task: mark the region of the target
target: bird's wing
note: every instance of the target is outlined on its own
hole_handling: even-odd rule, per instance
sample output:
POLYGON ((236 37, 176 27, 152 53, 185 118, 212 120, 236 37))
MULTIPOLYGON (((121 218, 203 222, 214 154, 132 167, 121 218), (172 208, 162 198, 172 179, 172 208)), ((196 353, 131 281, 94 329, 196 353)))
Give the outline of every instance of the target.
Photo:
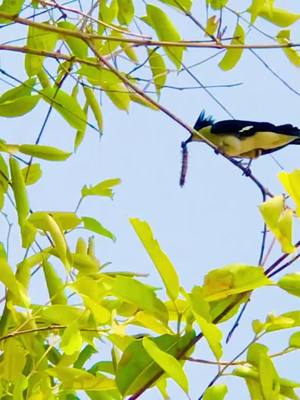
POLYGON ((300 132, 299 128, 295 127, 290 124, 281 125, 277 126, 271 123, 265 122, 260 122, 237 120, 226 120, 217 122, 213 125, 211 129, 211 133, 222 135, 233 135, 240 138, 246 137, 250 137, 254 135, 258 132, 273 132, 291 136, 300 137, 300 132))

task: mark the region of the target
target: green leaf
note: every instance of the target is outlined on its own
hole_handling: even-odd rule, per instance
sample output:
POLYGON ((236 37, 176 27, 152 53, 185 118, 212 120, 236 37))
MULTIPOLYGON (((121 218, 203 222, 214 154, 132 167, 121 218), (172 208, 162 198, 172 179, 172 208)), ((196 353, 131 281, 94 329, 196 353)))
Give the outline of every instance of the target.
MULTIPOLYGON (((153 378, 157 376, 157 374, 161 372, 161 368, 153 360, 145 350, 141 340, 136 340, 128 345, 123 354, 118 364, 116 379, 117 385, 120 391, 124 396, 134 393, 152 381, 153 378)), ((171 355, 176 358, 191 344, 195 336, 194 330, 181 337, 174 335, 164 335, 152 339, 159 349, 171 355)))
POLYGON ((228 391, 227 386, 224 384, 218 384, 220 385, 215 385, 208 388, 208 390, 207 388, 203 397, 203 400, 223 400, 225 397, 228 391))
MULTIPOLYGON (((285 47, 282 49, 292 64, 296 66, 296 67, 300 67, 300 56, 298 51, 291 47, 285 47)), ((278 33, 276 37, 279 44, 285 45, 289 45, 290 43, 290 31, 288 30, 283 30, 278 33)))
POLYGON ((77 321, 75 320, 69 325, 67 327, 64 331, 62 336, 60 345, 61 349, 66 353, 64 354, 70 355, 76 352, 79 352, 82 346, 83 341, 82 338, 77 321))
POLYGON ((114 241, 116 240, 116 237, 100 223, 100 222, 93 218, 89 217, 82 217, 81 219, 83 223, 84 228, 103 236, 107 237, 114 241))
POLYGON ((82 369, 82 368, 87 361, 90 360, 91 356, 96 353, 97 353, 97 350, 92 346, 88 344, 84 348, 80 353, 78 357, 78 358, 74 364, 74 368, 82 369))
POLYGON ((166 324, 168 320, 168 313, 166 307, 162 301, 158 299, 153 289, 138 281, 132 278, 121 276, 117 276, 110 280, 110 290, 112 294, 124 300, 137 306, 141 310, 143 310, 153 315, 161 321, 166 324))
MULTIPOLYGON (((56 45, 58 38, 58 34, 54 32, 47 31, 33 26, 28 27, 27 47, 39 51, 45 51, 52 52, 56 45)), ((43 66, 44 56, 26 53, 25 58, 25 68, 27 73, 29 77, 36 75, 41 71, 43 66)))
POLYGON ((19 146, 18 145, 18 149, 21 153, 29 155, 33 157, 42 159, 50 161, 64 161, 68 158, 69 158, 72 153, 68 153, 61 150, 55 147, 40 145, 23 144, 19 146))
POLYGON ((266 201, 259 206, 260 211, 266 224, 280 243, 281 245, 282 252, 287 253, 293 253, 296 249, 292 242, 292 234, 293 212, 291 209, 285 209, 283 196, 276 196, 266 201))
POLYGON ((72 127, 78 130, 84 130, 86 127, 86 116, 84 111, 78 102, 75 97, 71 96, 58 87, 48 87, 40 91, 40 93, 45 101, 51 105, 69 124, 72 127))
MULTIPOLYGON (((239 61, 241 57, 243 52, 243 48, 228 48, 224 56, 218 65, 222 70, 226 71, 230 70, 236 66, 236 65, 239 61)), ((231 45, 243 45, 245 41, 245 34, 243 29, 241 25, 237 24, 231 43, 231 45)))
POLYGON ((100 196, 108 197, 112 199, 114 194, 112 188, 113 187, 120 184, 121 180, 118 178, 114 178, 112 179, 108 179, 101 182, 93 186, 87 187, 86 185, 82 188, 81 193, 82 197, 91 196, 93 195, 100 196))
POLYGON ((222 299, 234 294, 246 292, 263 286, 270 285, 272 282, 265 276, 263 268, 258 266, 251 266, 240 264, 232 264, 219 269, 211 270, 205 277, 203 288, 203 294, 206 301, 212 301, 222 299))
POLYGON ((162 56, 158 53, 148 49, 149 62, 153 78, 153 79, 156 89, 158 97, 160 94, 161 89, 165 84, 167 77, 167 70, 166 65, 162 56))
POLYGON ((174 7, 182 11, 190 11, 192 6, 192 0, 159 0, 160 2, 174 7))
MULTIPOLYGON (((84 59, 88 56, 88 46, 86 42, 78 38, 69 36, 70 35, 62 35, 64 40, 67 44, 71 50, 72 53, 77 57, 84 59)), ((76 25, 68 21, 59 21, 57 25, 58 27, 78 32, 80 32, 76 25)))
POLYGON ((289 343, 289 347, 294 348, 300 348, 300 332, 298 331, 299 332, 295 332, 290 336, 289 343))
POLYGON ((297 273, 291 273, 287 274, 280 279, 278 283, 278 285, 280 288, 293 295, 300 297, 300 273, 295 272, 297 273))
POLYGON ((0 103, 0 116, 3 117, 16 117, 21 116, 31 111, 37 104, 40 98, 41 97, 37 95, 35 96, 27 96, 19 97, 13 100, 8 100, 2 103, 0 103))
POLYGON ((42 171, 40 165, 41 164, 36 163, 35 164, 31 164, 31 165, 22 169, 22 172, 24 180, 26 184, 27 185, 31 185, 35 183, 40 179, 42 175, 42 171))
POLYGON ((131 218, 130 222, 155 266, 161 277, 164 283, 168 295, 173 301, 178 297, 179 289, 179 279, 175 269, 173 265, 166 254, 162 250, 158 242, 154 237, 151 229, 147 222, 140 220, 136 218, 131 218))
MULTIPOLYGON (((155 31, 160 41, 169 41, 180 42, 181 38, 175 26, 168 16, 159 8, 148 3, 146 7, 147 11, 147 17, 150 24, 155 31)), ((166 53, 171 61, 172 61, 178 70, 181 66, 184 48, 184 46, 180 47, 170 47, 166 46, 165 49, 166 53)))
POLYGON ((132 0, 118 0, 118 17, 119 23, 125 25, 129 25, 133 18, 134 14, 134 5, 132 0))
MULTIPOLYGON (((25 0, 3 0, 3 1, 0 7, 0 12, 6 13, 13 16, 17 16, 20 12, 22 9, 25 0)), ((3 24, 11 22, 11 19, 10 19, 2 17, 0 19, 0 24, 3 24)))
POLYGON ((102 113, 98 102, 93 91, 93 90, 86 86, 83 86, 85 97, 86 95, 86 100, 93 113, 98 126, 99 131, 102 132, 103 128, 103 122, 102 113))
POLYGON ((11 185, 13 190, 18 216, 19 225, 22 225, 26 219, 29 213, 29 205, 24 178, 21 170, 18 163, 14 158, 10 157, 9 161, 11 174, 11 185))
POLYGON ((145 336, 142 340, 143 346, 152 359, 166 372, 168 376, 172 378, 182 389, 184 391, 188 394, 188 381, 183 369, 179 361, 171 355, 165 352, 158 347, 155 342, 146 337, 145 336))
POLYGON ((43 269, 44 273, 49 295, 49 298, 51 302, 51 304, 67 304, 68 301, 64 291, 66 285, 65 284, 55 270, 55 269, 52 264, 45 260, 43 263, 43 269))

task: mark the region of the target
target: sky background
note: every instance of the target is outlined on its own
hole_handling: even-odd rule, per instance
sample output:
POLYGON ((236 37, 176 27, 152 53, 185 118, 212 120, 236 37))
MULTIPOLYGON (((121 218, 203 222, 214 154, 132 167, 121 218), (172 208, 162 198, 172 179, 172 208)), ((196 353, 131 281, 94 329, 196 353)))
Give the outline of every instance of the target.
MULTIPOLYGON (((148 221, 161 246, 175 265, 182 285, 187 290, 202 284, 204 276, 209 270, 233 263, 257 265, 261 241, 262 220, 257 207, 261 201, 261 194, 254 184, 224 158, 215 154, 207 145, 196 143, 189 145, 189 167, 185 186, 181 188, 179 184, 181 158, 180 143, 189 136, 180 126, 163 114, 133 104, 128 114, 114 108, 109 100, 103 95, 104 134, 101 140, 90 128, 77 153, 63 164, 42 162, 43 179, 29 189, 32 210, 74 210, 80 197, 80 190, 84 184, 94 184, 108 178, 119 177, 122 181, 121 186, 116 187, 113 201, 96 197, 85 200, 79 210, 79 215, 95 217, 118 237, 115 243, 105 238, 97 237, 97 255, 102 262, 111 262, 111 270, 128 270, 150 274, 147 283, 157 286, 162 286, 158 275, 128 221, 131 216, 148 221)), ((268 121, 276 124, 291 123, 300 127, 300 98, 275 77, 251 52, 245 50, 242 59, 231 72, 223 72, 218 68, 219 56, 191 70, 203 85, 242 84, 228 88, 214 88, 209 91, 238 119, 268 121)), ((181 87, 194 86, 193 90, 182 90, 163 89, 160 102, 192 126, 203 108, 217 120, 229 119, 224 110, 185 72, 180 73, 172 72, 167 83, 181 87)), ((265 319, 267 312, 279 313, 299 309, 299 299, 286 294, 277 287, 256 291, 239 327, 228 346, 224 346, 224 359, 228 360, 243 348, 252 337, 251 324, 252 319, 265 319)), ((49 107, 41 102, 35 111, 21 118, 1 120, 1 135, 10 143, 31 143, 36 137, 49 107)), ((291 65, 281 50, 261 50, 256 53, 296 90, 300 90, 300 70, 291 65)), ((56 146, 69 151, 73 148, 74 132, 57 114, 53 112, 42 139, 42 143, 56 146)), ((269 155, 252 162, 252 173, 276 195, 283 191, 276 177, 280 168, 269 155)), ((186 366, 191 382, 190 399, 197 399, 216 371, 212 368, 198 364, 186 366)), ((189 20, 168 9, 168 13, 177 24, 183 38, 187 40, 204 39, 201 30, 189 20)), ((0 67, 20 79, 25 79, 22 56, 1 52, 0 67)), ((289 146, 274 155, 287 172, 300 167, 300 148, 289 146)), ((289 355, 275 363, 283 376, 300 381, 299 371, 293 366, 300 361, 298 355, 289 355)), ((226 399, 247 399, 249 395, 242 380, 237 378, 228 378, 217 381, 229 383, 230 389, 226 399)), ((270 353, 283 350, 291 332, 268 334, 265 341, 270 347, 270 353)), ((189 66, 215 54, 216 50, 190 49, 185 53, 184 64, 189 66)), ((45 289, 41 283, 42 275, 38 274, 33 281, 34 301, 42 301, 45 289)), ((204 1, 194 1, 193 15, 205 25, 204 1)), ((23 254, 15 251, 13 244, 18 238, 18 232, 13 230, 11 238, 10 264, 22 258, 23 254)), ((298 1, 276 1, 277 5, 300 13, 298 1)), ((281 29, 259 19, 256 25, 272 35, 281 29)), ((214 359, 202 341, 193 356, 214 359)), ((264 37, 251 29, 246 36, 250 43, 267 42, 264 37)), ((170 395, 172 399, 185 399, 185 394, 171 382, 170 395)), ((245 10, 250 3, 244 1, 231 1, 228 5, 237 10, 245 10)), ((9 41, 16 27, 1 30, 1 42, 9 41)), ((232 34, 234 18, 226 13, 224 19, 228 17, 228 35, 232 34)), ((276 244, 267 265, 271 264, 280 254, 276 244)), ((158 393, 153 391, 142 396, 145 400, 158 398, 158 393)), ((300 22, 292 26, 295 39, 300 35, 300 22)), ((2 218, 1 238, 6 238, 6 224, 2 218)), ((296 262, 288 271, 298 271, 300 263, 296 262)), ((142 1, 137 15, 144 15, 142 1)), ((295 241, 299 240, 300 232, 296 227, 295 241)), ((232 323, 224 325, 225 336, 232 323)), ((8 86, 1 82, 1 91, 6 91, 8 86)), ((73 240, 78 236, 78 232, 73 232, 73 240)), ((25 32, 20 28, 20 39, 25 32)), ((89 236, 82 231, 81 236, 89 236)))

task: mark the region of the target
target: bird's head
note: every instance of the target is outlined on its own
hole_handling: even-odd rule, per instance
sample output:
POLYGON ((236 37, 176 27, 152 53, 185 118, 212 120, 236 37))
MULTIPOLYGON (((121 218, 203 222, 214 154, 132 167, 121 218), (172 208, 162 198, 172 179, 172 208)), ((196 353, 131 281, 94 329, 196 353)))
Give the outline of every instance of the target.
POLYGON ((194 129, 198 131, 203 128, 207 126, 209 126, 214 124, 214 120, 212 116, 206 116, 204 110, 202 110, 194 126, 194 129))

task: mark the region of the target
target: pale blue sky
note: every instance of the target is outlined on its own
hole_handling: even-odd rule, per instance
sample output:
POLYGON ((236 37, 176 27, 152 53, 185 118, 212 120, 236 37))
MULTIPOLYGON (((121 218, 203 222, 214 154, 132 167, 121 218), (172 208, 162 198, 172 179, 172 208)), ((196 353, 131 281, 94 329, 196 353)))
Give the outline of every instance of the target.
MULTIPOLYGON (((128 114, 114 109, 109 100, 103 97, 104 134, 100 144, 96 133, 88 129, 87 135, 77 154, 64 163, 50 164, 42 161, 44 175, 41 182, 29 188, 32 210, 74 210, 83 184, 93 184, 110 177, 122 178, 122 185, 116 188, 114 200, 91 198, 82 204, 78 214, 94 216, 117 236, 115 244, 105 238, 97 238, 97 255, 102 262, 112 262, 111 270, 129 270, 151 274, 147 282, 162 287, 158 276, 128 221, 128 217, 137 217, 148 221, 161 245, 176 267, 182 284, 187 290, 202 283, 205 273, 211 269, 235 262, 256 265, 260 246, 262 223, 257 206, 262 201, 258 189, 232 165, 203 144, 190 144, 189 168, 185 188, 178 185, 181 159, 180 144, 189 135, 164 114, 133 105, 128 114)), ((292 93, 280 82, 249 52, 245 51, 241 60, 234 70, 226 73, 219 70, 214 59, 192 70, 204 85, 223 84, 242 82, 240 86, 229 88, 218 88, 210 90, 230 111, 236 118, 279 123, 290 123, 300 126, 300 97, 292 93)), ((250 329, 252 319, 264 319, 267 312, 279 313, 299 308, 299 300, 275 288, 268 288, 255 293, 239 328, 229 345, 225 347, 225 360, 237 353, 253 335, 250 329)), ((160 102, 192 126, 203 108, 217 119, 227 119, 225 112, 202 90, 179 91, 164 89, 160 102)), ((41 103, 33 114, 17 119, 1 120, 3 137, 10 142, 30 142, 36 137, 48 107, 41 103)), ((289 64, 281 50, 265 50, 257 53, 294 88, 300 91, 299 69, 289 64)), ((73 148, 74 133, 59 116, 53 114, 41 141, 68 150, 73 148)), ((279 169, 271 157, 265 156, 253 163, 253 173, 274 193, 281 193, 282 189, 275 177, 279 169)), ((213 375, 215 369, 194 365, 187 368, 191 381, 191 398, 196 400, 213 375)), ((275 155, 287 171, 300 167, 300 147, 289 146, 275 155)), ((1 53, 0 67, 19 77, 24 77, 22 56, 1 53)), ((225 399, 249 398, 244 385, 238 378, 227 378, 231 390, 225 399)), ((191 48, 186 54, 185 62, 187 66, 204 59, 216 51, 191 48)), ((184 39, 202 39, 202 34, 192 22, 187 20, 180 28, 184 39)), ((172 73, 169 83, 179 86, 198 86, 186 73, 172 73)), ((299 374, 286 358, 279 364, 279 371, 286 377, 300 380, 299 374)), ((270 344, 271 352, 280 351, 287 343, 287 335, 272 334, 270 344)), ((34 285, 36 302, 44 298, 38 275, 34 285)), ((278 5, 300 12, 300 6, 291 1, 278 1, 278 5)), ((197 348, 195 355, 212 359, 211 355, 202 343, 197 348)), ((184 394, 171 383, 171 399, 185 399, 184 394)), ((258 25, 268 32, 276 32, 281 29, 259 20, 258 25)), ((192 13, 205 24, 205 15, 201 14, 203 2, 192 13)), ((249 34, 249 42, 265 41, 252 30, 249 34)), ((23 254, 16 255, 12 245, 10 257, 13 262, 23 254)), ((144 400, 158 398, 153 392, 142 396, 144 400)), ((232 7, 242 3, 245 9, 248 2, 231 1, 232 7)), ((2 29, 2 41, 7 40, 7 30, 2 29)), ((270 263, 279 253, 277 247, 270 258, 270 263)), ((300 270, 297 262, 288 271, 300 270)), ((300 35, 299 23, 292 28, 300 35)), ((290 356, 290 360, 299 362, 299 357, 290 356)), ((1 91, 7 90, 7 86, 1 83, 1 91)), ((15 240, 17 233, 13 232, 11 244, 15 240)), ((170 13, 178 21, 177 13, 170 13)), ((1 238, 6 233, 1 229, 1 238)))

